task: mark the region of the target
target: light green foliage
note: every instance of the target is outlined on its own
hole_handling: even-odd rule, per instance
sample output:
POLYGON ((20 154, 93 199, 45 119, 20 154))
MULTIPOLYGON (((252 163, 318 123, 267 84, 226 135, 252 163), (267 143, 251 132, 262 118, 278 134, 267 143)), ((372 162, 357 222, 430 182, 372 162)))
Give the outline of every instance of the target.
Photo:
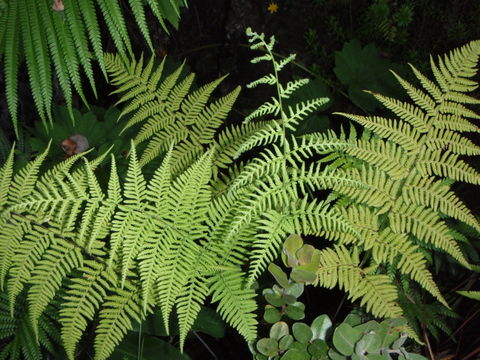
MULTIPOLYGON (((162 76, 164 63, 156 64, 154 59, 125 60, 115 55, 105 55, 105 66, 125 106, 122 112, 128 119, 124 128, 138 131, 130 148, 127 173, 119 173, 112 155, 110 177, 106 182, 94 171, 107 154, 91 160, 78 161, 85 153, 73 156, 47 171, 39 170, 46 152, 17 172, 13 171, 13 150, 0 171, 0 277, 2 288, 6 288, 11 306, 26 293, 30 320, 37 335, 42 314, 56 296, 61 297, 60 319, 63 345, 71 359, 88 323, 97 318, 95 346, 97 360, 107 358, 134 323, 159 307, 166 330, 173 312, 177 313, 181 348, 201 308, 208 299, 217 304, 217 312, 248 341, 256 338, 255 295, 251 285, 279 253, 283 239, 291 233, 313 235, 336 243, 320 251, 307 247, 298 256, 295 279, 330 287, 339 286, 376 316, 395 317, 401 315, 394 279, 384 273, 391 267, 414 280, 444 303, 429 271, 422 247, 426 244, 447 252, 463 264, 469 265, 440 216, 447 215, 478 228, 476 221, 439 175, 478 183, 477 173, 454 156, 477 152, 475 146, 451 134, 458 129, 477 128, 463 117, 474 114, 457 103, 477 101, 462 93, 475 87, 472 81, 458 75, 474 75, 476 43, 443 60, 435 71, 440 88, 421 77, 431 96, 402 81, 420 108, 382 97, 407 124, 377 117, 349 116, 380 136, 337 135, 332 131, 299 136, 289 135, 306 116, 326 103, 327 99, 312 99, 285 107, 284 103, 306 80, 281 83, 278 75, 294 56, 277 62, 272 53, 274 40, 249 31, 252 48, 266 51, 253 62, 270 61, 274 72, 253 83, 273 86, 277 94, 249 116, 244 124, 220 129, 240 89, 212 101, 208 100, 222 78, 190 92, 193 75, 184 73, 183 65, 167 76, 162 76), (253 148, 259 155, 233 165, 234 160, 253 148), (441 153, 431 137, 437 127, 443 129, 435 135, 447 149, 441 153), (316 190, 336 190, 325 200, 316 199, 316 190), (154 166, 153 175, 144 170, 147 162, 154 166)), ((301 305, 292 307, 291 316, 302 317, 301 305)))
MULTIPOLYGON (((106 76, 105 65, 103 58, 99 17, 103 18, 118 52, 124 56, 132 53, 129 36, 122 11, 118 0, 69 0, 59 1, 63 8, 55 8, 53 0, 28 1, 24 0, 17 1, 9 0, 0 4, 2 15, 0 19, 0 58, 4 63, 4 67, 7 101, 15 130, 18 136, 17 112, 18 100, 17 89, 19 68, 24 56, 28 71, 33 98, 41 119, 44 123, 48 120, 52 121, 51 107, 53 94, 52 75, 54 71, 68 107, 72 112, 72 90, 77 91, 85 102, 81 80, 83 72, 95 93, 95 84, 91 58, 96 59, 106 76)), ((146 8, 151 10, 166 32, 165 18, 174 25, 178 23, 180 7, 186 5, 186 0, 129 0, 128 2, 136 22, 152 51, 153 47, 147 27, 145 12, 146 8)))
POLYGON ((469 121, 480 117, 464 105, 480 103, 480 101, 466 94, 478 86, 470 79, 474 74, 480 50, 480 42, 475 41, 431 63, 436 82, 431 81, 411 65, 413 71, 423 88, 415 86, 394 74, 410 96, 412 103, 404 102, 375 93, 371 94, 396 116, 392 118, 341 114, 365 127, 374 134, 367 139, 351 141, 349 146, 344 148, 343 155, 352 156, 362 161, 361 165, 351 172, 353 178, 368 180, 370 189, 375 189, 376 197, 366 191, 354 193, 347 189, 336 189, 347 197, 349 205, 344 211, 350 212, 349 219, 362 234, 364 248, 371 251, 372 264, 385 263, 417 282, 445 305, 446 304, 426 267, 427 259, 421 251, 422 247, 437 249, 449 254, 464 266, 470 267, 456 240, 454 232, 444 220, 449 217, 465 223, 478 231, 480 226, 472 214, 450 188, 456 180, 479 185, 480 175, 460 157, 480 154, 480 148, 461 133, 468 131, 478 132, 479 128, 469 121))

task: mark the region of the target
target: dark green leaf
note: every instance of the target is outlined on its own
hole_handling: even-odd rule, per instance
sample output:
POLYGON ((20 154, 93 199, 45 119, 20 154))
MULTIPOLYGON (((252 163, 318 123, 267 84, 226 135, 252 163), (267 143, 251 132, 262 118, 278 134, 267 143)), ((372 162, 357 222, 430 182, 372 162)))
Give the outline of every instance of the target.
POLYGON ((257 343, 257 348, 260 353, 266 356, 274 356, 278 354, 278 344, 276 340, 269 338, 261 338, 257 343))
POLYGON ((296 298, 300 297, 302 294, 304 290, 304 284, 298 283, 293 283, 290 287, 285 290, 285 294, 293 296, 296 298))
POLYGON ((317 277, 316 273, 308 270, 304 270, 299 268, 296 268, 292 270, 291 275, 292 280, 293 280, 297 282, 308 283, 312 283, 315 281, 317 277))
POLYGON ((277 294, 271 289, 265 289, 263 292, 263 294, 267 302, 272 305, 278 307, 283 306, 285 303, 281 296, 277 294))
POLYGON ((301 343, 307 343, 311 341, 313 335, 312 331, 309 326, 304 323, 294 323, 292 327, 293 334, 296 340, 300 342, 301 343))
POLYGON ((224 322, 218 314, 212 308, 202 307, 192 327, 192 330, 204 333, 217 338, 222 338, 225 334, 225 329, 226 327, 224 322))
POLYGON ((388 96, 392 96, 398 98, 404 97, 404 92, 394 77, 390 72, 390 68, 403 73, 403 69, 383 58, 379 56, 379 51, 373 43, 363 47, 357 39, 344 44, 343 50, 335 53, 335 66, 334 71, 340 81, 348 87, 349 96, 353 103, 358 106, 367 111, 371 111, 381 107, 381 104, 371 95, 362 91, 367 89, 388 96))
POLYGON ((351 313, 347 315, 343 322, 348 324, 353 327, 354 327, 361 324, 362 323, 362 319, 361 318, 358 314, 354 313, 351 313))
POLYGON ((316 358, 320 358, 323 355, 327 355, 328 351, 328 346, 325 341, 317 339, 316 338, 308 347, 308 351, 312 357, 316 358))
POLYGON ((289 349, 294 350, 296 350, 302 352, 307 353, 307 349, 308 345, 307 343, 303 343, 296 341, 295 341, 290 345, 289 349))
POLYGON ((296 302, 295 304, 289 305, 285 308, 285 313, 287 316, 293 320, 299 320, 303 319, 305 315, 304 310, 305 310, 305 306, 304 304, 300 302, 296 302))
POLYGON ((287 350, 294 341, 294 339, 292 335, 287 335, 280 339, 279 344, 279 348, 282 352, 283 351, 287 350))
POLYGON ((310 358, 309 354, 307 352, 303 351, 299 351, 294 349, 290 349, 279 359, 282 360, 309 360, 310 358))
POLYGON ((264 320, 269 323, 275 323, 279 321, 281 319, 282 315, 280 311, 276 308, 270 305, 266 305, 265 307, 264 316, 264 320))
POLYGON ((332 349, 330 349, 328 353, 329 358, 332 360, 347 360, 347 357, 340 354, 334 350, 332 349))

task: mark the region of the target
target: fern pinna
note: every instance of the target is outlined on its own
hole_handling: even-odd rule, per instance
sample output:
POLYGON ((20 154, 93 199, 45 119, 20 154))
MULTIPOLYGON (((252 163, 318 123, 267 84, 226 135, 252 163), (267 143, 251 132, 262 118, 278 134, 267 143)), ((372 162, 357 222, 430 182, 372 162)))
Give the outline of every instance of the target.
POLYGON ((272 54, 274 40, 249 31, 252 48, 267 51, 253 61, 271 61, 274 72, 252 83, 273 85, 277 94, 248 117, 244 124, 219 130, 240 89, 212 101, 208 101, 221 79, 191 91, 193 75, 183 73, 183 67, 164 77, 163 62, 124 61, 120 56, 105 55, 105 65, 125 104, 126 127, 138 127, 137 137, 133 138, 126 177, 118 175, 115 158, 111 157, 111 173, 105 185, 94 170, 108 155, 89 161, 81 154, 72 157, 46 172, 40 170, 48 149, 18 172, 13 171, 13 150, 0 172, 0 204, 2 211, 0 230, 0 285, 7 290, 11 312, 16 299, 26 294, 28 313, 34 333, 40 337, 43 315, 51 302, 60 302, 61 337, 69 358, 75 358, 76 347, 89 322, 96 320, 95 358, 106 359, 130 328, 159 306, 166 326, 174 309, 178 317, 181 347, 201 307, 207 300, 217 303, 219 314, 248 340, 256 338, 256 303, 251 285, 278 254, 283 239, 290 233, 317 235, 336 244, 319 252, 316 283, 328 287, 339 286, 377 316, 396 317, 403 311, 398 307, 396 282, 383 271, 390 266, 411 277, 440 300, 444 301, 430 275, 422 248, 424 244, 436 246, 468 265, 439 217, 451 216, 478 228, 469 212, 449 189, 450 182, 437 180, 433 174, 461 180, 477 179, 476 173, 458 159, 441 162, 477 148, 451 132, 478 129, 464 118, 474 114, 458 103, 477 101, 461 93, 474 88, 470 80, 479 50, 477 42, 443 60, 436 71, 441 88, 421 77, 422 83, 444 101, 438 109, 433 97, 407 84, 420 108, 391 99, 379 98, 394 105, 399 116, 413 125, 352 116, 366 125, 378 122, 379 136, 365 136, 361 139, 330 131, 300 136, 289 134, 304 117, 328 100, 314 99, 285 108, 283 101, 308 80, 280 83, 278 74, 295 56, 277 61, 272 54), (251 149, 260 149, 259 155, 241 162, 235 160, 251 149), (325 201, 316 198, 316 190, 335 190, 325 201), (163 159, 151 176, 144 171, 146 164, 158 164, 157 159, 163 159), (430 141, 424 140, 417 149, 414 143, 428 134, 430 141), (439 121, 439 131, 429 129, 433 121, 439 121), (448 145, 439 156, 435 151, 448 145))
MULTIPOLYGON (((44 124, 48 120, 52 121, 51 111, 53 96, 52 70, 54 71, 69 110, 72 111, 72 92, 76 91, 86 103, 82 85, 82 71, 93 89, 96 93, 92 62, 92 54, 95 58, 106 76, 103 52, 101 26, 98 18, 103 18, 106 28, 118 52, 124 56, 133 53, 124 13, 123 4, 117 0, 51 0, 29 1, 25 0, 15 1, 10 0, 1 2, 3 12, 0 17, 0 58, 4 63, 6 99, 16 133, 18 136, 18 96, 17 92, 19 67, 24 59, 29 75, 30 86, 37 111, 44 124)), ((168 31, 165 20, 177 25, 180 14, 180 8, 187 5, 186 0, 128 0, 129 9, 152 53, 154 50, 147 24, 146 9, 150 10, 165 31, 168 31)))

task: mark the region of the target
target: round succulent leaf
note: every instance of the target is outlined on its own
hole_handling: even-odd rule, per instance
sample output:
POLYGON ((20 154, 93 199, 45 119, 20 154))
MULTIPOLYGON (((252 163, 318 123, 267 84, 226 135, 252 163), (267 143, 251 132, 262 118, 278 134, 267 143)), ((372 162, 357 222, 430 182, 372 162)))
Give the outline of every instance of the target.
POLYGON ((276 308, 270 305, 266 305, 265 308, 264 315, 264 319, 267 323, 271 323, 272 324, 277 322, 281 320, 282 315, 280 311, 276 308))
POLYGON ((357 343, 355 347, 355 353, 358 355, 369 355, 372 353, 379 353, 382 341, 382 339, 377 335, 379 334, 372 333, 368 333, 363 336, 357 343))
POLYGON ((296 350, 307 353, 307 348, 308 344, 306 343, 302 343, 298 341, 294 341, 289 347, 289 349, 294 350, 296 350))
POLYGON ((347 356, 351 356, 354 352, 355 345, 358 340, 360 340, 362 333, 357 329, 356 329, 345 323, 341 323, 335 330, 333 336, 333 343, 336 349, 342 354, 347 356))
MULTIPOLYGON (((377 321, 372 320, 365 323, 355 326, 353 327, 356 329, 362 332, 362 334, 373 333, 377 334, 380 338, 384 339, 383 338, 385 331, 382 331, 381 326, 377 321)), ((351 324, 350 324, 350 325, 354 326, 351 324)))
POLYGON ((296 340, 301 343, 309 343, 312 339, 313 334, 312 331, 309 326, 304 323, 298 322, 293 324, 292 329, 293 334, 296 340))
POLYGON ((315 249, 312 245, 306 244, 305 244, 297 251, 296 255, 298 260, 299 265, 303 265, 308 264, 310 263, 315 249))
POLYGON ((272 338, 278 340, 288 335, 289 335, 289 327, 286 322, 282 321, 279 321, 272 325, 272 326, 269 333, 270 338, 272 338))
POLYGON ((293 304, 297 302, 297 297, 292 295, 284 294, 283 293, 282 298, 285 303, 290 305, 293 304))
POLYGON ((283 337, 279 340, 279 347, 280 351, 284 351, 287 350, 294 341, 294 339, 292 335, 288 335, 283 337))
POLYGON ((257 354, 255 357, 256 360, 268 360, 268 357, 262 354, 257 354))
POLYGON ((273 306, 279 307, 285 305, 285 303, 281 296, 273 291, 272 289, 265 289, 263 292, 263 296, 264 296, 267 302, 273 306))
POLYGON ((304 290, 304 284, 300 283, 293 283, 289 288, 285 289, 285 294, 293 296, 297 298, 301 296, 304 290))
POLYGON ((288 288, 291 285, 285 272, 277 265, 273 263, 268 264, 268 270, 272 275, 274 277, 278 284, 284 288, 288 288))
POLYGON ((320 358, 327 355, 329 348, 326 342, 322 340, 318 339, 316 339, 312 341, 312 342, 308 347, 308 351, 312 358, 320 358))
POLYGON ((297 250, 301 248, 303 244, 302 238, 298 235, 292 233, 285 241, 283 247, 283 253, 286 257, 286 259, 282 256, 285 266, 292 267, 298 265, 298 261, 296 255, 297 250))
POLYGON ((307 352, 294 349, 290 349, 279 359, 282 360, 310 360, 310 356, 307 352))
POLYGON ((382 347, 390 347, 402 334, 406 324, 406 318, 396 318, 394 319, 387 319, 381 322, 379 332, 382 336, 382 347))
POLYGON ((328 353, 328 355, 329 359, 334 360, 347 360, 347 357, 343 355, 339 354, 339 353, 332 349, 330 349, 328 353))
POLYGON ((296 303, 288 305, 285 309, 285 313, 290 319, 295 320, 300 320, 304 318, 305 316, 305 306, 303 303, 299 302, 294 302, 296 303))
MULTIPOLYGON (((348 324, 354 327, 358 325, 362 324, 362 320, 360 316, 358 314, 354 313, 349 313, 345 318, 343 322, 348 324)), ((373 322, 375 322, 374 320, 373 322)))
POLYGON ((317 279, 317 275, 314 271, 306 270, 299 267, 293 269, 290 275, 291 279, 296 282, 307 283, 313 283, 317 279))
POLYGON ((277 341, 275 339, 267 338, 261 338, 257 343, 257 350, 262 354, 269 357, 277 355, 279 350, 277 341))
POLYGON ((311 325, 312 332, 313 334, 312 339, 316 339, 325 340, 327 336, 327 332, 331 329, 332 325, 332 322, 328 316, 328 315, 324 314, 319 316, 314 319, 311 325))

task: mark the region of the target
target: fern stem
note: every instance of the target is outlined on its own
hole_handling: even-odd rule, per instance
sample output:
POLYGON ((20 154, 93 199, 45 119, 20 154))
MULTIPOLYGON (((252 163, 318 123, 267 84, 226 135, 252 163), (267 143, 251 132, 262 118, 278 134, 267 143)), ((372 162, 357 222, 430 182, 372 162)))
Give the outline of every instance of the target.
MULTIPOLYGON (((343 90, 338 88, 333 82, 308 68, 305 64, 297 60, 293 60, 291 63, 311 76, 320 80, 340 94, 347 99, 351 101, 350 96, 343 90)), ((218 43, 204 45, 191 49, 176 54, 176 56, 181 58, 186 55, 201 51, 219 47, 223 46, 226 44, 218 43)), ((250 49, 250 44, 239 43, 241 44, 232 44, 229 46, 236 46, 250 49)), ((271 53, 277 57, 284 59, 288 56, 279 53, 272 50, 271 53)), ((267 52, 266 50, 262 49, 257 50, 267 52)))

